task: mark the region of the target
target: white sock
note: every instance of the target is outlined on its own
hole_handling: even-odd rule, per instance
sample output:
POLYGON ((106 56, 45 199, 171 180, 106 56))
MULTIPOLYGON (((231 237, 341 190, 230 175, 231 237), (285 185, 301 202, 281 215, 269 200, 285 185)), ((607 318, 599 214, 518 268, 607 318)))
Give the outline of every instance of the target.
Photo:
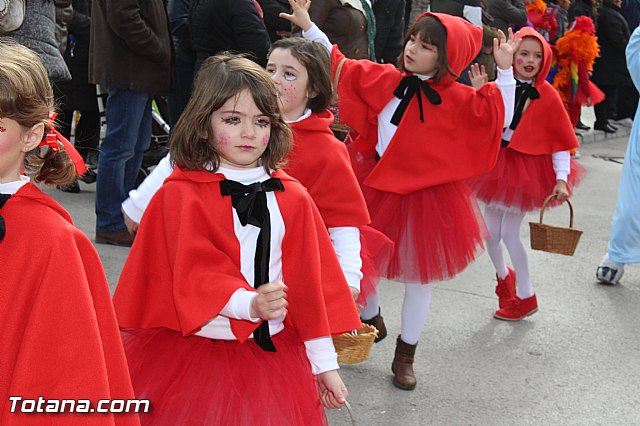
POLYGON ((501 231, 502 238, 509 253, 516 275, 516 294, 518 298, 525 299, 533 296, 534 292, 532 285, 531 280, 528 262, 528 256, 525 248, 520 238, 520 226, 525 216, 525 212, 513 212, 509 211, 504 214, 501 231))
POLYGON ((430 309, 432 286, 418 283, 405 283, 405 291, 402 309, 401 338, 403 342, 414 346, 419 341, 422 331, 427 320, 430 309))
POLYGON ((366 300, 366 308, 360 312, 360 316, 362 320, 370 320, 378 314, 380 307, 380 301, 379 290, 374 295, 370 295, 366 300))
POLYGON ((490 235, 490 239, 485 241, 488 254, 496 270, 497 276, 502 279, 508 275, 508 269, 504 257, 501 243, 502 233, 502 224, 505 211, 488 206, 485 207, 484 218, 490 235))

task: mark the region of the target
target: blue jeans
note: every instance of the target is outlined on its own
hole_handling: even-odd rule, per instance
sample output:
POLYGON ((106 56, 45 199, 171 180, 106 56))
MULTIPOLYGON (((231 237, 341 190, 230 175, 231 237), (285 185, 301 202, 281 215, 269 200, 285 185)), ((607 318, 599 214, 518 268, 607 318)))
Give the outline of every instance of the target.
POLYGON ((152 96, 147 93, 118 89, 107 87, 108 95, 106 109, 107 128, 105 137, 101 145, 96 186, 96 232, 112 232, 125 228, 125 223, 121 211, 121 203, 127 198, 129 190, 133 189, 134 183, 142 162, 144 152, 149 147, 151 136, 151 108, 152 96))

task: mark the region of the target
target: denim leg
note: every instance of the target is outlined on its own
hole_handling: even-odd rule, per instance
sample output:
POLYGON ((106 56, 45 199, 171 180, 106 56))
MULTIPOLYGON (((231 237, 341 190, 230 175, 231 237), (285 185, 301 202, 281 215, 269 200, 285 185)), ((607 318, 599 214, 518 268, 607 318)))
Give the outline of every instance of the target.
POLYGON ((125 227, 120 208, 122 203, 127 196, 132 183, 127 184, 125 179, 127 163, 134 165, 135 161, 128 163, 137 155, 141 156, 138 165, 150 140, 150 119, 151 115, 150 104, 151 96, 147 93, 116 89, 107 87, 108 96, 106 109, 107 129, 105 137, 100 147, 99 170, 96 185, 96 230, 100 232, 113 232, 125 227), (142 141, 146 136, 146 142, 142 141))
POLYGON ((125 164, 124 185, 126 197, 123 200, 128 196, 128 192, 134 188, 134 184, 142 164, 144 153, 150 146, 152 130, 152 97, 149 97, 148 101, 145 107, 144 113, 140 121, 138 137, 134 150, 134 155, 125 164))

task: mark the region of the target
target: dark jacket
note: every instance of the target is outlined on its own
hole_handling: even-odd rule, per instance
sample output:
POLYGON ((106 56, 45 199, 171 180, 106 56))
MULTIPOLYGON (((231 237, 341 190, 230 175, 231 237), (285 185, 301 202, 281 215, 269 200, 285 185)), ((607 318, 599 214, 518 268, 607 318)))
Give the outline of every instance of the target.
POLYGON ((276 32, 284 32, 291 33, 291 23, 287 20, 279 16, 280 13, 291 13, 291 8, 287 0, 257 0, 263 11, 263 20, 271 41, 274 42, 281 38, 276 32))
POLYGON ((594 12, 591 0, 574 0, 574 1, 568 10, 568 19, 570 24, 574 20, 579 16, 586 16, 591 18, 595 24, 595 19, 594 12))
POLYGON ((395 64, 402 50, 403 40, 405 5, 405 0, 378 0, 373 4, 373 9, 376 19, 375 55, 378 62, 395 64))
POLYGON ((89 68, 89 74, 92 83, 124 90, 139 91, 156 95, 167 94, 171 88, 173 75, 172 68, 172 47, 167 16, 163 0, 93 0, 89 68))
POLYGON ((630 33, 628 25, 626 21, 619 11, 614 5, 605 4, 598 10, 598 24, 596 33, 600 47, 600 57, 596 58, 593 71, 592 81, 600 86, 607 85, 611 86, 630 85, 631 81, 626 64, 625 50, 630 38, 630 33))
POLYGON ((69 80, 71 76, 68 69, 58 48, 58 44, 55 38, 55 6, 53 1, 49 0, 28 0, 26 6, 24 20, 22 26, 17 30, 6 35, 35 52, 36 52, 43 62, 49 77, 53 82, 69 80))
POLYGON ((349 6, 345 6, 338 0, 312 1, 309 11, 312 20, 327 36, 332 43, 338 45, 342 53, 347 57, 354 59, 369 59, 369 54, 367 32, 367 22, 363 13, 349 6))
POLYGON ((492 26, 503 31, 505 35, 508 34, 508 29, 511 24, 517 29, 523 26, 527 23, 527 16, 525 7, 522 0, 487 0, 487 11, 493 18, 492 26))
POLYGON ((252 0, 192 0, 189 23, 192 46, 197 56, 196 69, 208 57, 227 50, 252 54, 256 62, 262 66, 266 66, 268 52, 270 47, 270 41, 265 27, 252 0))

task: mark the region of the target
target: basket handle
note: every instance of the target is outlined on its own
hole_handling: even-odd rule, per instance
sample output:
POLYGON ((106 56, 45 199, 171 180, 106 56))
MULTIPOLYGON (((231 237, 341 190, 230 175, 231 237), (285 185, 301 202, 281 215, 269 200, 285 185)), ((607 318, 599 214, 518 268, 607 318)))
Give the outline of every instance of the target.
MULTIPOLYGON (((545 198, 540 211, 540 219, 539 223, 543 225, 543 222, 544 212, 547 207, 548 202, 555 198, 557 198, 557 194, 551 194, 545 198)), ((574 212, 573 207, 569 199, 565 200, 569 207, 570 211, 570 221, 569 228, 573 228, 574 212)))
POLYGON ((337 104, 337 100, 338 94, 337 94, 339 79, 342 67, 348 58, 344 57, 343 57, 338 64, 334 77, 333 81, 333 85, 332 89, 333 89, 333 102, 336 106, 337 104))

